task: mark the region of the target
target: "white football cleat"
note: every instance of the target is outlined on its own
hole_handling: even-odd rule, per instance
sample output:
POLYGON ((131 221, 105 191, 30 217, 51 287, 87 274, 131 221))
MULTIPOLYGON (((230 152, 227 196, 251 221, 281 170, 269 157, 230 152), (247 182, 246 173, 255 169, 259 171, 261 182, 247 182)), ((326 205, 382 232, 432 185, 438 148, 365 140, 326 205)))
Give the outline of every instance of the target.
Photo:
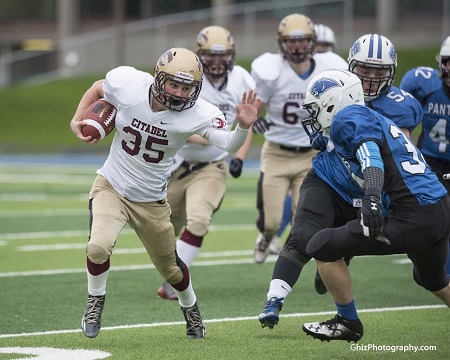
POLYGON ((260 232, 258 236, 256 239, 254 247, 254 251, 253 255, 255 263, 261 264, 265 262, 266 259, 269 254, 269 247, 272 239, 267 239, 266 236, 261 233, 260 232))

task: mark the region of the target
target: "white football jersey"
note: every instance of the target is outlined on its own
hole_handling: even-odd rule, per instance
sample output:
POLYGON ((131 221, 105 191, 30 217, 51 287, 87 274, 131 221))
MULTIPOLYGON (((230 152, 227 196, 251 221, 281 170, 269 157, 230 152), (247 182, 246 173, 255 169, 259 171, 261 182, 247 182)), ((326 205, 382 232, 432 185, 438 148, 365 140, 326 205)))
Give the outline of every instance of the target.
POLYGON ((309 116, 308 112, 302 108, 305 96, 306 87, 309 81, 316 75, 324 70, 333 69, 347 69, 348 65, 339 55, 329 52, 330 53, 315 54, 313 58, 313 67, 311 73, 305 78, 298 76, 281 54, 274 54, 266 53, 261 55, 252 62, 251 69, 251 74, 256 82, 256 88, 261 99, 266 105, 266 113, 265 117, 267 121, 274 124, 264 134, 265 139, 271 142, 292 147, 310 147, 310 141, 302 126, 301 120, 309 116))
MULTIPOLYGON (((242 67, 235 65, 232 70, 228 73, 227 82, 223 88, 217 88, 208 80, 206 76, 204 78, 200 95, 201 98, 217 106, 223 113, 228 124, 227 130, 232 131, 236 121, 236 110, 235 105, 241 103, 242 95, 244 92, 255 88, 255 82, 249 73, 242 67)), ((177 154, 187 161, 196 162, 208 162, 220 160, 228 156, 228 152, 214 146, 210 146, 187 142, 177 154)))
POLYGON ((119 194, 132 201, 141 202, 157 201, 166 198, 166 189, 171 167, 175 154, 192 134, 197 134, 205 138, 228 151, 236 151, 245 141, 248 132, 239 128, 231 133, 225 131, 227 125, 223 115, 217 107, 199 98, 192 108, 180 112, 168 110, 157 112, 152 111, 149 100, 150 88, 154 80, 153 76, 145 72, 139 71, 131 67, 122 66, 112 70, 107 74, 103 84, 104 98, 118 109, 115 122, 116 130, 109 154, 102 168, 97 171, 100 175, 104 176, 119 194))

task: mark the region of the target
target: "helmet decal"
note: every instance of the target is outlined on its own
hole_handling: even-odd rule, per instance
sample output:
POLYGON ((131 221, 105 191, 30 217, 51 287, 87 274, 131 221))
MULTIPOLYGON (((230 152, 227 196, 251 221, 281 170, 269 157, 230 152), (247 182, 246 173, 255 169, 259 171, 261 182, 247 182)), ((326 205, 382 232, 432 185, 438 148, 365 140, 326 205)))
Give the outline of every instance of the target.
POLYGON ((389 57, 391 58, 394 63, 398 62, 397 61, 397 56, 396 51, 394 47, 395 46, 391 46, 389 53, 389 57))
POLYGON ((361 49, 360 43, 359 39, 358 41, 355 41, 355 42, 352 46, 350 50, 350 57, 354 57, 357 53, 359 53, 361 49))
POLYGON ((380 35, 375 34, 371 34, 370 37, 369 47, 368 54, 368 58, 374 58, 381 59, 382 57, 382 40, 380 35), (378 37, 378 41, 377 42, 378 45, 375 50, 375 41, 374 37, 376 36, 378 37))
POLYGON ((173 59, 173 54, 171 49, 168 49, 160 58, 158 64, 159 66, 163 66, 168 63, 170 63, 173 59))
POLYGON ((342 86, 339 82, 334 79, 328 78, 321 78, 313 84, 310 90, 310 92, 315 98, 319 99, 321 95, 331 88, 338 87, 342 86))

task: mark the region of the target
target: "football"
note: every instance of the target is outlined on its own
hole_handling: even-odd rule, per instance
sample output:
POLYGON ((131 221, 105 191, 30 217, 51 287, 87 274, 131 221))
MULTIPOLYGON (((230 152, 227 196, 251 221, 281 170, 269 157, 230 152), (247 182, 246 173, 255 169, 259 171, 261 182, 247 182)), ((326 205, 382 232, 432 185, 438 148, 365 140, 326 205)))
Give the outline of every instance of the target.
POLYGON ((117 111, 115 107, 104 99, 99 99, 91 104, 86 110, 82 119, 88 121, 81 129, 83 136, 90 136, 94 139, 100 140, 104 138, 112 132, 115 126, 115 119, 117 111))

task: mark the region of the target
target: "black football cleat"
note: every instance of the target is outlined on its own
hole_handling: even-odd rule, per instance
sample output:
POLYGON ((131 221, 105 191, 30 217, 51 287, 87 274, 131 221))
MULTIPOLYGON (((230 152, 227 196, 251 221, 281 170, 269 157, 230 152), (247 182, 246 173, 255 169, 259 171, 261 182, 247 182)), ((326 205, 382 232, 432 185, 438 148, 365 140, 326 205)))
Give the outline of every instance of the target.
POLYGON ((304 323, 302 329, 306 334, 322 341, 341 340, 345 340, 349 342, 354 341, 355 343, 363 337, 363 326, 360 320, 349 320, 342 317, 341 315, 337 314, 333 319, 323 322, 304 323))
POLYGON ((81 326, 84 334, 86 337, 93 338, 99 334, 101 326, 101 317, 105 301, 105 295, 101 296, 96 296, 88 295, 86 307, 81 323, 81 326))
POLYGON ((202 339, 205 337, 206 329, 201 316, 197 303, 195 303, 192 307, 186 308, 181 307, 186 323, 186 334, 188 338, 193 339, 202 339))
POLYGON ((317 269, 316 272, 314 280, 314 284, 315 290, 317 293, 322 295, 327 293, 328 290, 323 282, 319 272, 317 269))

